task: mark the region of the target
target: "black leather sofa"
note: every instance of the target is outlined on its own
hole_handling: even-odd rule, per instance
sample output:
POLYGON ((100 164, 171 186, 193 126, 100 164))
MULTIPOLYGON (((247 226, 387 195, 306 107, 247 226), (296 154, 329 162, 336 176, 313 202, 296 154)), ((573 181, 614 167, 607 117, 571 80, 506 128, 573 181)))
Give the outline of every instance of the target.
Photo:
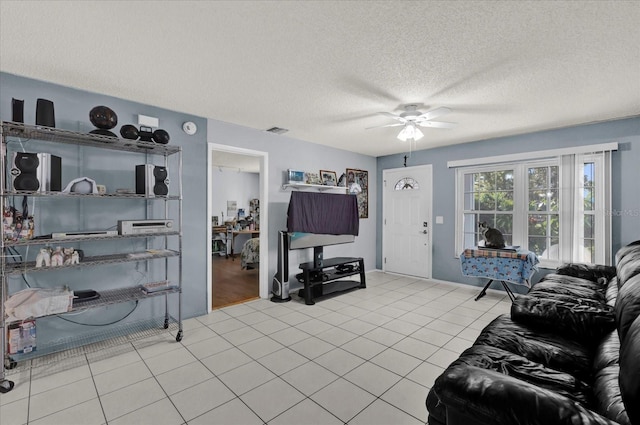
POLYGON ((569 264, 548 275, 525 295, 518 296, 512 305, 511 314, 501 315, 484 328, 472 347, 466 350, 436 380, 427 397, 426 403, 429 414, 429 425, 564 425, 609 424, 640 425, 640 240, 620 249, 616 254, 616 267, 569 264))

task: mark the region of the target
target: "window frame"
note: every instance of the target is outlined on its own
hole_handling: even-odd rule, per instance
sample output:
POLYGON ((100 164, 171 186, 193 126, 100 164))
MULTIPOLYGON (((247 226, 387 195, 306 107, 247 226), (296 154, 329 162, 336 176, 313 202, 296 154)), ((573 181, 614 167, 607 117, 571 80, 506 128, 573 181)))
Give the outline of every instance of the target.
POLYGON ((456 259, 465 248, 464 243, 464 215, 478 210, 465 210, 465 175, 484 172, 512 170, 514 175, 513 190, 513 213, 512 245, 528 248, 529 229, 527 224, 529 214, 535 212, 529 211, 529 191, 528 172, 529 168, 553 166, 558 166, 559 227, 559 251, 557 259, 540 258, 540 268, 555 268, 566 262, 575 262, 581 260, 578 252, 581 233, 578 227, 583 224, 583 198, 579 193, 583 187, 583 163, 594 162, 595 206, 593 214, 595 218, 594 238, 596 245, 595 264, 609 264, 611 247, 610 232, 610 219, 607 218, 606 211, 610 210, 610 198, 604 189, 610 184, 608 160, 610 156, 610 152, 584 153, 568 154, 538 159, 519 160, 474 166, 461 166, 456 169, 455 184, 455 208, 456 212, 455 227, 455 253, 456 259))

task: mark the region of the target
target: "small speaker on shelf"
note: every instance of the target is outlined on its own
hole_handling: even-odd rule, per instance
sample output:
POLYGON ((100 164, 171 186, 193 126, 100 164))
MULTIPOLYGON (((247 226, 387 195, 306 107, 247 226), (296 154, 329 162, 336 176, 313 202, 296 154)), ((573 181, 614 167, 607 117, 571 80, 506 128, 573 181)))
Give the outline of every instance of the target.
POLYGON ((151 164, 136 165, 136 194, 143 194, 150 197, 159 196, 168 196, 168 182, 169 184, 167 168, 163 166, 158 166, 151 164))
POLYGON ((12 98, 12 121, 18 123, 24 123, 24 100, 20 100, 18 99, 12 98))
POLYGON ((45 99, 41 99, 37 99, 36 112, 36 125, 55 128, 55 122, 54 105, 52 101, 45 99))
POLYGON ((11 172, 11 182, 13 190, 20 191, 47 192, 62 191, 61 166, 61 158, 57 156, 46 153, 38 153, 16 152, 13 156, 11 172))

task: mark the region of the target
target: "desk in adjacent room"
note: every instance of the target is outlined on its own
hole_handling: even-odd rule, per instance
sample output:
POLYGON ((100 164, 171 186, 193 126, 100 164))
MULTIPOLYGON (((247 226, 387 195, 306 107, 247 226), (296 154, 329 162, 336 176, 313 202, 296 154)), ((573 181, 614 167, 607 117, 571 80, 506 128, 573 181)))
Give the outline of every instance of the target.
POLYGON ((260 231, 258 230, 232 230, 234 231, 230 231, 231 235, 231 241, 230 254, 233 261, 234 257, 234 248, 235 240, 238 235, 250 235, 250 239, 251 238, 259 236, 260 231))
POLYGON ((513 293, 506 283, 509 282, 530 287, 530 279, 537 269, 537 265, 539 261, 538 257, 532 252, 525 250, 502 250, 494 249, 479 248, 475 249, 466 249, 460 256, 462 272, 464 276, 482 277, 490 279, 476 298, 476 301, 485 295, 488 287, 495 280, 499 280, 502 284, 512 301, 516 298, 513 293))

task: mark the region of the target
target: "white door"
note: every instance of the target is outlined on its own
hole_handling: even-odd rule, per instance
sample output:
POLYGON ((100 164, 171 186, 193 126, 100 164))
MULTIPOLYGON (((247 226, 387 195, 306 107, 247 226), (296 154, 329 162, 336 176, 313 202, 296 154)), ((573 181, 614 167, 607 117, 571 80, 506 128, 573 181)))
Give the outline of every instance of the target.
POLYGON ((432 165, 383 170, 383 271, 403 274, 425 278, 431 278, 431 269, 432 251, 431 247, 432 183, 432 165))

